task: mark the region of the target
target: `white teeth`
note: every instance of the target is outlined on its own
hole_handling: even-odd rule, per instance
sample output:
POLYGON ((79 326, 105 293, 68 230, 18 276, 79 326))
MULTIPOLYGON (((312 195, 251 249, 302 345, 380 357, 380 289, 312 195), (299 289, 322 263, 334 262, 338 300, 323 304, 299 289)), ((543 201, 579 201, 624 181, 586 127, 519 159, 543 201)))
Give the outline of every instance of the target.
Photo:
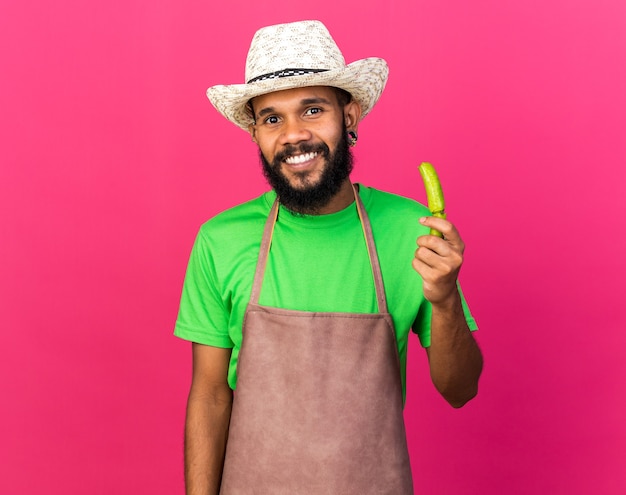
POLYGON ((291 156, 285 159, 285 162, 292 165, 299 164, 303 163, 316 157, 318 153, 304 153, 306 154, 291 156))

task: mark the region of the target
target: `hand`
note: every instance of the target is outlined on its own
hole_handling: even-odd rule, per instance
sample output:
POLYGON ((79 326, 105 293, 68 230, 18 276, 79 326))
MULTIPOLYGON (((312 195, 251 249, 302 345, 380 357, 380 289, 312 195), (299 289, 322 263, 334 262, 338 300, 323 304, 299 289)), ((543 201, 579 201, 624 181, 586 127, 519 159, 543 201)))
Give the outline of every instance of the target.
POLYGON ((420 236, 417 240, 418 247, 412 262, 413 268, 423 277, 423 290, 425 298, 433 304, 445 304, 458 297, 457 280, 459 271, 463 262, 463 255, 465 246, 455 226, 447 220, 433 217, 424 217, 419 219, 422 225, 436 229, 444 235, 443 239, 432 235, 420 236))

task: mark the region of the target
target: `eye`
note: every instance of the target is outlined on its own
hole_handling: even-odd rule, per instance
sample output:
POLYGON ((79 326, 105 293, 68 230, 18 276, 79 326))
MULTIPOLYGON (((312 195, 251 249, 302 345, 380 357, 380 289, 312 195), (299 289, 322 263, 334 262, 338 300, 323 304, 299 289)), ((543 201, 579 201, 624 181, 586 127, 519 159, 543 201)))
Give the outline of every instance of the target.
POLYGON ((305 115, 314 115, 318 114, 322 112, 322 109, 318 107, 313 107, 311 108, 310 108, 305 111, 305 115))
POLYGON ((265 124, 269 124, 271 125, 276 124, 279 122, 279 118, 278 117, 274 115, 270 115, 263 121, 265 124))

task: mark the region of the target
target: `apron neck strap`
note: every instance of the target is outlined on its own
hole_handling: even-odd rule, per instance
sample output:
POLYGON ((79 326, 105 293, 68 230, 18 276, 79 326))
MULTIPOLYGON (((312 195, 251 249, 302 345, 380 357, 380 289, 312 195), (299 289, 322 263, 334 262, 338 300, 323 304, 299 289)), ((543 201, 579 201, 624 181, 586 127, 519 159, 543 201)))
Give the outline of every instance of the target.
POLYGON ((368 215, 355 185, 352 184, 355 196, 355 200, 358 212, 365 238, 371 267, 372 267, 379 313, 388 313, 386 298, 380 265, 368 215))
MULTIPOLYGON (((357 210, 363 230, 374 280, 379 313, 388 313, 383 281, 378 257, 372 232, 370 221, 362 201, 358 193, 356 186, 352 183, 357 210)), ((278 215, 279 207, 278 197, 274 202, 272 206, 266 222, 260 248, 254 279, 250 300, 251 304, 258 304, 263 279, 273 235, 274 229, 278 215)))
POLYGON ((250 298, 250 303, 254 304, 258 304, 262 282, 264 277, 265 269, 270 248, 275 225, 278 214, 279 206, 278 198, 277 197, 272 206, 264 227, 264 231, 259 252, 251 295, 250 298))

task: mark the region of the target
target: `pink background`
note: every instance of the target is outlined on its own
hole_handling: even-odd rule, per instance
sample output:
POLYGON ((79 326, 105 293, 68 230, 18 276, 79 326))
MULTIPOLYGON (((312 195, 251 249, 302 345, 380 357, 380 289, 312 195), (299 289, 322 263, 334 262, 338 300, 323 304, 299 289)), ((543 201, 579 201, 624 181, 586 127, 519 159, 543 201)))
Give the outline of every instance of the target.
POLYGON ((417 163, 429 159, 440 169, 451 215, 468 244, 461 280, 481 330, 478 336, 486 361, 479 397, 460 411, 449 408, 430 385, 423 350, 411 339, 407 421, 416 488, 422 494, 621 494, 626 492, 625 316, 624 312, 626 141, 626 3, 622 0, 561 0, 543 1, 479 0, 348 2, 320 0, 307 7, 292 1, 252 2, 112 0, 107 2, 21 0, 3 1, 0 10, 0 306, 1 339, 0 494, 182 494, 182 430, 190 370, 190 345, 171 336, 187 259, 198 226, 214 213, 265 191, 254 148, 246 135, 220 117, 203 95, 209 84, 242 82, 244 60, 253 32, 262 25, 315 17, 325 21, 350 62, 368 56, 386 57, 391 67, 390 81, 379 104, 361 126, 355 180, 424 201, 417 163))

